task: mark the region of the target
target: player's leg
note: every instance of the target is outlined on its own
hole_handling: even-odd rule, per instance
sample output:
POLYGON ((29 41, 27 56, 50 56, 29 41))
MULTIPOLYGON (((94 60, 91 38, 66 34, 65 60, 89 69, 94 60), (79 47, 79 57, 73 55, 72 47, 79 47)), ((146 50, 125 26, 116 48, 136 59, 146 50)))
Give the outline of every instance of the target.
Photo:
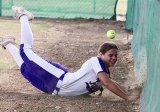
POLYGON ((9 51, 13 58, 15 60, 19 67, 20 68, 23 62, 23 61, 19 53, 19 49, 14 45, 11 43, 10 43, 6 45, 6 49, 9 51))
POLYGON ((22 7, 19 7, 13 6, 12 9, 16 16, 16 19, 19 19, 21 24, 21 44, 24 44, 24 48, 31 48, 31 47, 33 43, 33 36, 32 31, 29 24, 29 20, 30 20, 34 19, 34 16, 29 12, 22 7))
POLYGON ((31 48, 33 43, 33 36, 32 31, 29 24, 28 19, 29 18, 25 15, 24 15, 20 17, 21 29, 21 44, 24 44, 25 47, 27 47, 31 48))
POLYGON ((63 69, 56 67, 58 66, 53 65, 49 62, 39 56, 33 52, 31 48, 32 48, 33 37, 31 29, 29 25, 29 16, 27 16, 32 14, 27 11, 28 12, 23 12, 22 9, 22 8, 17 7, 16 9, 15 7, 13 11, 17 14, 15 15, 22 15, 17 18, 20 19, 21 27, 21 37, 20 54, 22 58, 24 61, 24 63, 21 68, 21 71, 25 78, 33 84, 31 85, 33 85, 43 91, 47 93, 51 93, 53 92, 56 87, 57 89, 57 83, 61 82, 61 76, 67 71, 61 70, 63 69), (23 13, 24 13, 25 14, 20 14, 23 13))
POLYGON ((15 60, 19 67, 21 67, 21 66, 23 62, 23 61, 19 53, 19 49, 15 46, 15 38, 12 36, 3 36, 5 37, 0 37, 0 45, 5 49, 7 49, 14 59, 15 60))
POLYGON ((55 64, 48 61, 47 61, 36 54, 31 50, 30 49, 22 48, 24 47, 23 43, 20 47, 20 54, 23 60, 24 60, 24 64, 22 64, 21 71, 22 75, 36 87, 41 90, 47 93, 51 94, 54 90, 59 88, 64 76, 67 71, 62 67, 59 65, 55 63, 55 64), (37 81, 38 80, 40 81, 37 81))

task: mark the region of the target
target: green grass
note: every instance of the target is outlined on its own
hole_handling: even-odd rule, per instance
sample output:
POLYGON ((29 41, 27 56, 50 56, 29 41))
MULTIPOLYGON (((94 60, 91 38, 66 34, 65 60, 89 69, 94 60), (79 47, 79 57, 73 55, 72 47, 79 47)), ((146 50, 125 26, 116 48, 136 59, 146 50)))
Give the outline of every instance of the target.
MULTIPOLYGON (((20 26, 19 21, 8 20, 4 20, 0 19, 0 29, 1 27, 0 34, 1 36, 8 35, 12 35, 16 37, 16 43, 19 43, 20 39, 20 26)), ((2 50, 4 49, 0 48, 0 69, 7 69, 11 68, 16 65, 16 64, 11 56, 7 50, 2 50)), ((34 32, 37 32, 48 29, 50 26, 50 24, 46 22, 38 21, 34 21, 36 22, 31 22, 31 26, 34 34, 34 32)))

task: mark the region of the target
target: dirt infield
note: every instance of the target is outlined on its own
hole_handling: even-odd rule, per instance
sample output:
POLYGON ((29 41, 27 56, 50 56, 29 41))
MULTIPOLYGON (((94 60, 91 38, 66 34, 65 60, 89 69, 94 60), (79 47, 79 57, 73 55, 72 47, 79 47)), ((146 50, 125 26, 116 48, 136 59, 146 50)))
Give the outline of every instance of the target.
MULTIPOLYGON (((49 60, 54 60, 67 67, 72 72, 76 71, 82 64, 84 62, 89 58, 97 55, 97 51, 99 47, 103 42, 108 41, 113 41, 118 45, 119 49, 118 61, 115 67, 111 68, 111 77, 118 82, 126 87, 131 84, 134 80, 133 67, 133 62, 130 45, 127 41, 127 35, 124 29, 124 23, 107 20, 43 20, 35 19, 39 21, 44 21, 50 23, 50 27, 48 29, 34 32, 34 42, 33 49, 36 53, 49 60), (116 38, 112 40, 107 40, 105 36, 107 30, 111 29, 115 30, 117 34, 116 38)), ((105 90, 101 97, 94 95, 88 96, 66 97, 47 95, 41 92, 32 86, 22 77, 19 71, 17 66, 7 70, 2 69, 0 72, 0 112, 138 112, 138 101, 128 102, 130 101, 124 101, 110 92, 105 90)))

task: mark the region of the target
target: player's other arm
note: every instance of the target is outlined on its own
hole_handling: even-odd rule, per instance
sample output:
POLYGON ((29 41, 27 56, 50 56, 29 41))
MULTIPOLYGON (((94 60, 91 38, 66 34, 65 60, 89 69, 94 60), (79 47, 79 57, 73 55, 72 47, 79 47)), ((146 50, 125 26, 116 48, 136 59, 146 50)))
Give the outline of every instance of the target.
POLYGON ((122 98, 126 100, 127 100, 131 99, 129 97, 129 93, 122 87, 116 82, 110 79, 105 72, 99 72, 98 75, 98 77, 106 88, 115 94, 122 98))

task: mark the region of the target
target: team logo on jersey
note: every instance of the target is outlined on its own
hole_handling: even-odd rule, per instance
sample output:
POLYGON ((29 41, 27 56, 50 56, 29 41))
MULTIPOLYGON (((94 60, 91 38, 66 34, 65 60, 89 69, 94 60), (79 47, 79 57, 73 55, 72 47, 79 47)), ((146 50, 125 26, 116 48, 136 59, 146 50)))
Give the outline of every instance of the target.
POLYGON ((98 78, 96 82, 91 82, 91 80, 88 84, 88 82, 84 82, 86 83, 86 89, 91 93, 95 93, 93 92, 100 91, 102 94, 103 89, 102 85, 99 79, 98 78))

